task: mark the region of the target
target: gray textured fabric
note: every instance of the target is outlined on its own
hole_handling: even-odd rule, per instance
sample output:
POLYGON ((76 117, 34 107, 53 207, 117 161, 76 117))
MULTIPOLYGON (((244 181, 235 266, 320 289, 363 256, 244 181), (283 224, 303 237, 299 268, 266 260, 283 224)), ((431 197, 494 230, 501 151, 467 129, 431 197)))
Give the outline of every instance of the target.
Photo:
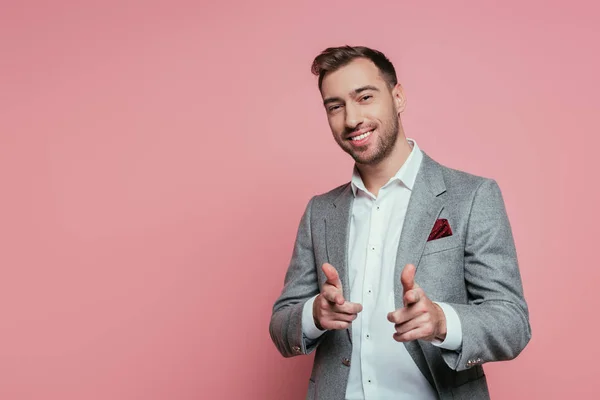
MULTIPOLYGON (((396 308, 402 307, 401 270, 410 262, 417 267, 415 279, 431 300, 449 303, 456 311, 461 319, 463 342, 460 350, 452 351, 439 348, 426 341, 414 341, 404 344, 417 365, 442 399, 489 399, 485 375, 481 363, 514 359, 529 342, 531 336, 528 308, 524 298, 514 242, 500 189, 495 181, 444 167, 425 154, 417 176, 399 243, 394 279, 396 308), (447 218, 454 235, 426 242, 437 218, 447 218)), ((292 257, 285 277, 283 290, 274 304, 269 330, 273 341, 284 358, 316 352, 312 372, 308 384, 307 399, 344 400, 349 370, 342 360, 351 358, 351 329, 329 331, 313 342, 303 337, 301 324, 303 303, 319 292, 326 279, 320 267, 327 261, 338 270, 346 298, 350 298, 347 267, 349 222, 353 197, 349 183, 310 199, 300 222, 292 257)))

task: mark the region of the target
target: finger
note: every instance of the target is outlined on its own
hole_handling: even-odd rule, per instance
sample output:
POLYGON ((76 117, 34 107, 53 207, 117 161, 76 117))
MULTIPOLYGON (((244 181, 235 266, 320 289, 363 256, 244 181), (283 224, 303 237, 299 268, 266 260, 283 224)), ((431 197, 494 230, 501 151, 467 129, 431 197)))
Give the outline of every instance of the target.
POLYGON ((351 324, 351 322, 336 320, 327 320, 322 323, 322 327, 327 330, 341 330, 349 328, 351 324))
POLYGON ((323 264, 322 269, 327 278, 326 282, 334 286, 339 289, 342 289, 342 285, 337 270, 330 264, 327 263, 323 264))
POLYGON ((347 329, 351 326, 351 324, 350 322, 342 321, 333 321, 335 328, 336 329, 340 330, 347 329))
POLYGON ((340 292, 338 293, 337 293, 334 300, 337 305, 343 305, 345 302, 345 300, 342 293, 340 292))
POLYGON ((397 334, 401 335, 415 329, 417 329, 427 324, 430 320, 422 315, 417 317, 400 324, 395 324, 395 329, 397 334))
POLYGON ((420 326, 419 328, 414 329, 402 334, 394 333, 393 336, 394 340, 401 342, 406 342, 415 340, 422 339, 430 340, 433 336, 433 327, 428 325, 424 326, 420 326))
POLYGON ((402 308, 395 311, 388 313, 387 317, 388 321, 393 323, 396 324, 401 324, 412 319, 414 317, 412 311, 406 308, 402 308))
POLYGON ((325 287, 322 292, 323 297, 328 301, 332 303, 340 305, 344 304, 345 300, 342 293, 337 289, 331 286, 327 287, 325 287))
POLYGON ((401 274, 401 281, 403 288, 403 292, 405 293, 413 289, 415 284, 414 279, 415 274, 416 270, 415 266, 411 264, 407 264, 404 268, 401 274))
POLYGON ((330 319, 334 321, 353 322, 358 316, 359 315, 355 314, 335 313, 333 314, 332 314, 330 319))
POLYGON ((403 298, 403 302, 405 306, 406 306, 417 303, 418 302, 422 299, 422 290, 418 288, 417 288, 410 290, 404 294, 403 298))
POLYGON ((337 313, 353 314, 357 314, 361 312, 363 308, 361 304, 358 303, 346 302, 341 305, 338 305, 334 306, 334 311, 339 312, 337 313))

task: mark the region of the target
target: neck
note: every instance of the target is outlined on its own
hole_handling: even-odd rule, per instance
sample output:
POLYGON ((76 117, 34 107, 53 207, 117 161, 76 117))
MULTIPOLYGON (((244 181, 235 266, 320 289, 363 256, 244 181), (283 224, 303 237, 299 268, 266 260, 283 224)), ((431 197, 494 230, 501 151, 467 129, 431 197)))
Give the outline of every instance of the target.
POLYGON ((398 171, 406 161, 412 150, 412 148, 401 130, 396 143, 391 153, 383 160, 377 164, 373 165, 368 165, 356 164, 358 170, 367 190, 377 196, 379 191, 398 171))

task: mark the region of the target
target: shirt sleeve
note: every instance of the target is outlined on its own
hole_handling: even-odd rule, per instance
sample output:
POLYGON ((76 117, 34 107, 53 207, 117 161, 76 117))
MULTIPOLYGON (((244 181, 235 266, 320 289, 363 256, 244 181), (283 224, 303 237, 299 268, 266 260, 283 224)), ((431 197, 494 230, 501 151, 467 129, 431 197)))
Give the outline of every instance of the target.
POLYGON ((315 295, 306 302, 303 307, 302 320, 302 331, 304 336, 309 339, 313 340, 318 338, 327 331, 325 330, 321 330, 317 328, 314 322, 313 313, 313 305, 314 301, 318 295, 315 295))
POLYGON ((436 346, 449 350, 458 350, 462 344, 462 329, 461 322, 456 312, 453 307, 445 303, 437 302, 433 302, 440 306, 446 318, 446 329, 447 331, 445 341, 433 340, 431 343, 436 346))

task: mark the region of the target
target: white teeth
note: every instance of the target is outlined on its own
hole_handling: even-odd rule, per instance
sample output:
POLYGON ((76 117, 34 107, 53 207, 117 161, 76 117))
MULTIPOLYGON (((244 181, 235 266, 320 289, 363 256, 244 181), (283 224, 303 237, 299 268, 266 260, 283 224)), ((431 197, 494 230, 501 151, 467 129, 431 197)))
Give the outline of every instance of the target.
POLYGON ((373 131, 368 131, 370 132, 367 132, 358 136, 351 138, 351 140, 356 141, 362 140, 369 136, 372 132, 373 131))

